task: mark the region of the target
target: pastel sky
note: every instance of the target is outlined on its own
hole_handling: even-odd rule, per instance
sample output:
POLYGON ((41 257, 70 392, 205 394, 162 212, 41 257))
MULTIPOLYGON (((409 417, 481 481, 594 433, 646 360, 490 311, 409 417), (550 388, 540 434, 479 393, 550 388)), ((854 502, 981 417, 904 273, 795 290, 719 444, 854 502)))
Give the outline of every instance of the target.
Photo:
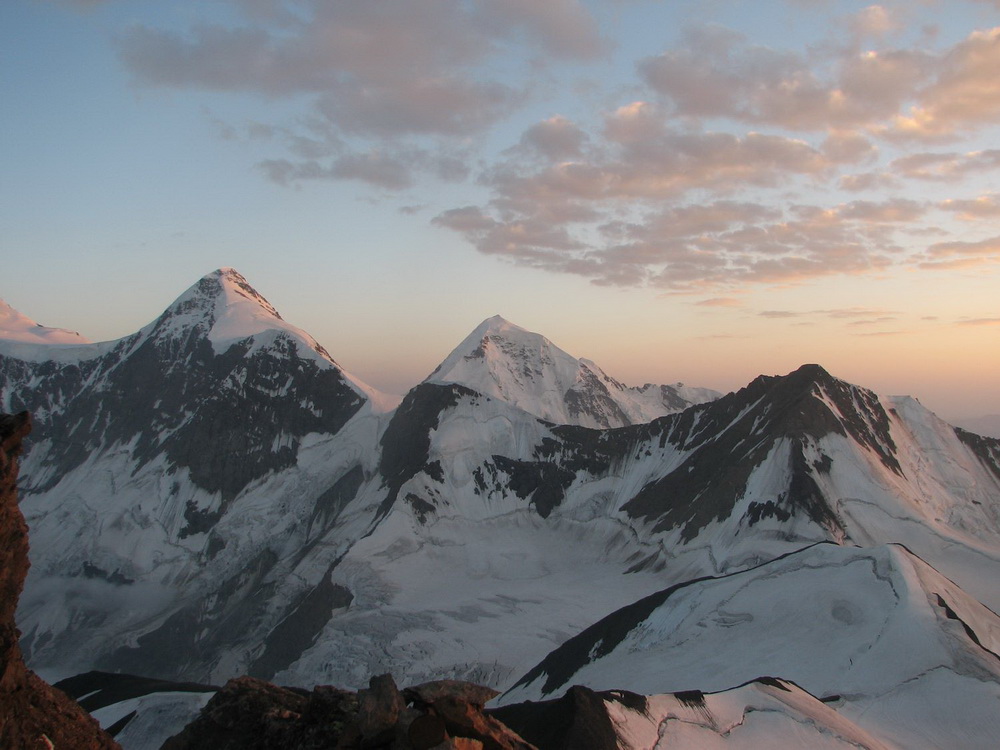
POLYGON ((122 337, 149 322, 198 277, 220 266, 235 266, 291 322, 311 332, 351 373, 397 394, 423 378, 483 319, 498 313, 631 384, 678 381, 730 391, 760 374, 783 374, 808 361, 884 394, 911 394, 946 418, 1000 412, 1000 0, 915 0, 879 4, 826 0, 544 0, 3 0, 0 9, 0 298, 44 325, 71 328, 96 341, 122 337))

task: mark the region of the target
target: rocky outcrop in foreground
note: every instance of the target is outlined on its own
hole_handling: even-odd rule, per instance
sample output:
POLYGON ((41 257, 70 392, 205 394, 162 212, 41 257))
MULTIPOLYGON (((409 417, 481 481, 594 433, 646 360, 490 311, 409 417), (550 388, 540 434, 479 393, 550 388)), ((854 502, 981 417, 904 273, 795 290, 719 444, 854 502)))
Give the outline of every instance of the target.
POLYGON ((43 681, 25 666, 18 643, 19 635, 14 619, 16 607, 29 566, 27 527, 17 501, 16 483, 18 470, 17 457, 20 453, 22 441, 31 429, 30 415, 26 412, 16 415, 0 414, 0 748, 73 748, 77 750, 98 750, 120 748, 100 727, 98 723, 69 698, 43 681))
POLYGON ((310 750, 319 748, 409 750, 535 750, 532 746, 501 722, 483 712, 483 704, 497 694, 494 690, 464 682, 445 680, 426 683, 400 691, 389 674, 371 678, 368 689, 351 692, 328 686, 318 686, 312 691, 279 687, 254 678, 242 677, 231 680, 207 704, 197 719, 163 745, 163 750, 310 750))

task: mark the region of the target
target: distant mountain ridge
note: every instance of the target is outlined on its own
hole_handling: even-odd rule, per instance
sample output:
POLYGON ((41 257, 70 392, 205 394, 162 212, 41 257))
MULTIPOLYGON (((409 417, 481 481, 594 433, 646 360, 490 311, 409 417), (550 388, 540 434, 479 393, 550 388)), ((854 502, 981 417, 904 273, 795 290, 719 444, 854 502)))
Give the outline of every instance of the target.
MULTIPOLYGON (((363 686, 373 674, 390 672, 408 685, 447 676, 506 689, 593 623, 671 587, 697 588, 699 579, 742 580, 755 587, 767 565, 810 558, 800 569, 833 574, 852 559, 882 575, 925 565, 951 582, 932 586, 948 606, 894 608, 880 598, 875 604, 962 651, 979 648, 950 631, 966 622, 984 644, 994 625, 967 621, 972 601, 1000 610, 1000 441, 953 429, 909 397, 883 397, 807 364, 784 376, 762 376, 731 394, 623 387, 595 366, 498 317, 484 322, 395 407, 343 371, 312 337, 288 323, 234 270, 222 269, 201 279, 150 325, 120 341, 66 346, 20 343, 0 352, 0 408, 33 411, 36 427, 22 465, 22 507, 32 529, 32 566, 19 614, 28 662, 50 680, 93 669, 215 684, 242 673, 284 684, 363 686), (919 565, 901 553, 877 552, 901 544, 919 565), (806 552, 821 543, 838 551, 806 552), (666 410, 648 420, 643 409, 666 410)), ((996 676, 987 669, 983 684, 961 682, 969 706, 992 700, 996 676)), ((718 602, 705 610, 732 633, 747 633, 741 614, 718 602)), ((737 674, 743 682, 773 673, 766 654, 737 674)), ((727 700, 772 701, 751 690, 710 700, 722 717, 727 700)), ((793 701, 804 716, 826 714, 804 694, 793 701)), ((847 628, 833 646, 849 653, 858 632, 847 628)), ((691 684, 690 689, 727 691, 738 684, 691 684)), ((675 684, 639 686, 646 693, 674 692, 675 684)), ((817 587, 812 573, 803 573, 801 596, 817 587)), ((832 619, 838 596, 817 602, 832 619)), ((894 732, 857 719, 860 732, 894 732)), ((903 572, 907 587, 929 577, 903 572)), ((662 711, 675 716, 677 703, 664 699, 662 711)), ((693 620, 678 637, 701 632, 693 620)))

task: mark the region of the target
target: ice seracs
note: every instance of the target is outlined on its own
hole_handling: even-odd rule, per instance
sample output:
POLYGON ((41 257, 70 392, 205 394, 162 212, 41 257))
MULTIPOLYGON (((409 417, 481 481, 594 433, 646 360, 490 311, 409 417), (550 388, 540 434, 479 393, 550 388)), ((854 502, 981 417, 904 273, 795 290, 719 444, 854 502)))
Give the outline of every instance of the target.
POLYGON ((432 383, 457 383, 483 394, 505 401, 537 417, 559 424, 571 424, 596 428, 619 427, 648 421, 666 414, 678 412, 691 405, 715 399, 721 394, 708 389, 648 384, 639 388, 629 387, 609 376, 593 361, 573 357, 543 336, 520 327, 497 315, 485 320, 464 339, 425 381, 432 383))

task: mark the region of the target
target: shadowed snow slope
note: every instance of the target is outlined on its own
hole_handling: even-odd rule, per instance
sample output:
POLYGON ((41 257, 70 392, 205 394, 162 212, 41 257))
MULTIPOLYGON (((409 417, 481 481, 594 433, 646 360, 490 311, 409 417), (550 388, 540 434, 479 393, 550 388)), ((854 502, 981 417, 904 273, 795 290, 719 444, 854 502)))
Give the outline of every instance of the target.
POLYGON ((681 384, 628 387, 607 375, 593 361, 576 358, 557 347, 544 337, 521 328, 497 315, 482 322, 444 361, 426 380, 432 383, 457 383, 488 396, 503 400, 540 418, 560 424, 574 424, 589 427, 606 428, 646 422, 663 415, 681 411, 689 406, 718 398, 720 394, 709 389, 685 387, 681 384))

